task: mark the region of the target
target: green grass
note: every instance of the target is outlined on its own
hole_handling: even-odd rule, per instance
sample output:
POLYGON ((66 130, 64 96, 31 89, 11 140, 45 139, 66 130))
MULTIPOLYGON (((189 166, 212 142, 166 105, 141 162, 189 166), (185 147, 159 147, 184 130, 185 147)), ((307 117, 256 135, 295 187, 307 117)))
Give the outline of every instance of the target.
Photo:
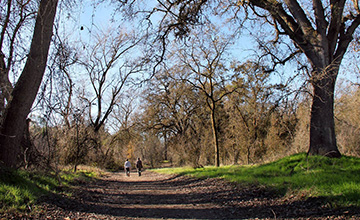
POLYGON ((60 192, 70 185, 68 184, 78 181, 83 181, 95 177, 95 172, 81 171, 75 173, 68 171, 62 171, 57 175, 49 173, 31 172, 20 170, 12 170, 0 169, 0 213, 7 212, 27 211, 32 210, 34 205, 41 196, 51 193, 56 193, 60 192))
POLYGON ((344 156, 339 159, 334 159, 318 156, 311 156, 307 157, 304 153, 283 158, 274 162, 261 165, 245 166, 236 166, 208 167, 195 169, 191 168, 166 168, 155 171, 162 173, 170 173, 184 175, 188 175, 199 178, 222 178, 232 182, 238 183, 244 186, 264 186, 281 196, 301 196, 301 198, 320 197, 333 206, 360 206, 360 158, 350 157, 344 156))

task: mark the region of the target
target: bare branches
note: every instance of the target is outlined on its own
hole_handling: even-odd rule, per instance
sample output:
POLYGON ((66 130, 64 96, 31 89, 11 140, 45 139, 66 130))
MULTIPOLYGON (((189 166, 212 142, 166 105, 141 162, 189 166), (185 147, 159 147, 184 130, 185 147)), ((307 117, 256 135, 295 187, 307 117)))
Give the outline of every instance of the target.
POLYGON ((271 57, 271 61, 272 67, 265 70, 267 72, 271 72, 275 71, 277 66, 280 65, 284 65, 289 61, 290 61, 297 55, 301 53, 301 51, 302 50, 298 49, 292 52, 290 52, 290 54, 283 58, 278 54, 277 55, 276 51, 273 51, 273 48, 269 48, 266 44, 258 40, 258 43, 260 47, 264 52, 259 58, 259 60, 266 56, 270 56, 271 57))
MULTIPOLYGON (((324 9, 321 0, 313 0, 313 5, 315 18, 317 30, 318 31, 320 36, 324 39, 326 38, 327 30, 328 23, 326 19, 324 9)), ((325 44, 324 46, 326 46, 325 44)))
MULTIPOLYGON (((331 56, 335 55, 336 57, 335 53, 337 42, 338 37, 343 25, 342 26, 343 18, 343 13, 345 2, 345 0, 337 1, 332 0, 330 1, 331 11, 331 18, 329 26, 325 26, 328 27, 328 33, 329 50, 331 56)), ((331 58, 334 59, 334 57, 331 58)))
POLYGON ((36 11, 31 9, 33 3, 29 1, 21 2, 9 0, 5 2, 0 3, 5 8, 4 13, 4 19, 2 20, 2 24, 0 36, 0 116, 4 113, 6 103, 10 102, 11 98, 11 94, 13 87, 9 79, 12 68, 16 73, 15 66, 22 59, 26 56, 25 51, 21 46, 17 45, 19 41, 24 40, 20 34, 21 30, 26 28, 26 23, 31 20, 35 17, 36 11))
POLYGON ((125 33, 120 33, 120 35, 114 35, 114 32, 109 32, 104 36, 102 35, 97 38, 97 42, 94 46, 90 48, 88 60, 82 61, 82 66, 84 66, 89 77, 95 96, 94 98, 86 98, 89 103, 90 112, 89 117, 95 132, 97 132, 105 123, 112 111, 114 107, 119 101, 119 97, 129 82, 130 76, 140 71, 143 64, 140 60, 136 61, 130 61, 131 56, 129 52, 133 50, 142 41, 142 37, 138 39, 133 35, 125 33), (91 107, 94 111, 94 106, 96 106, 96 114, 91 114, 91 107), (117 67, 117 71, 113 70, 117 67), (129 58, 125 59, 127 55, 129 58))

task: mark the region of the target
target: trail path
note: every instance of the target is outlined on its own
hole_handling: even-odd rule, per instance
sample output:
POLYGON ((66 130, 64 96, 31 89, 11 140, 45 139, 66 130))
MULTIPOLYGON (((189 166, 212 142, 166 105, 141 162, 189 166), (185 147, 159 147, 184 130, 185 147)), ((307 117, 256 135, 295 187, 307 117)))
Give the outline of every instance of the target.
POLYGON ((219 179, 195 179, 182 176, 166 175, 145 171, 141 177, 132 172, 131 177, 127 177, 122 173, 109 173, 100 179, 90 183, 83 183, 78 185, 70 197, 63 196, 46 198, 42 205, 43 210, 31 217, 37 219, 256 219, 282 219, 286 218, 307 219, 352 219, 360 218, 360 214, 353 210, 332 210, 322 205, 321 201, 315 199, 306 201, 290 196, 286 198, 276 198, 270 191, 260 187, 249 187, 245 189, 235 185, 219 179))

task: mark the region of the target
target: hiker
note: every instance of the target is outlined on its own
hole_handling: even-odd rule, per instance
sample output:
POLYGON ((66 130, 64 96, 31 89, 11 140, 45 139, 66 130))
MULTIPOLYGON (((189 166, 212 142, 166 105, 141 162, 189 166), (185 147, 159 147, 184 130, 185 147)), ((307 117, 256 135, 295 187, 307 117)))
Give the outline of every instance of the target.
POLYGON ((126 175, 129 176, 130 176, 130 172, 131 164, 129 160, 127 158, 124 165, 126 175))
POLYGON ((138 170, 138 175, 141 176, 141 171, 143 167, 142 162, 140 158, 138 158, 136 164, 137 172, 138 170))

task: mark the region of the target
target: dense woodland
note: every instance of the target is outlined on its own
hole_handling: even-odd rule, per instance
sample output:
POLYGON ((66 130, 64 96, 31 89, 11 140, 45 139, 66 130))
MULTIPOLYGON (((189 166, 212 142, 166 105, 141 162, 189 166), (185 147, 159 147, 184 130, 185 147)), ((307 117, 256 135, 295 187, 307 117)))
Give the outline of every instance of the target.
POLYGON ((360 156, 360 136, 359 39, 360 8, 357 0, 349 1, 286 1, 208 1, 204 0, 176 1, 104 1, 93 1, 89 3, 73 0, 10 1, 0 1, 1 34, 0 39, 1 101, 0 160, 3 166, 31 168, 54 168, 70 165, 76 170, 78 165, 83 164, 116 170, 121 168, 126 158, 134 161, 140 156, 148 167, 159 167, 165 162, 178 166, 189 165, 194 167, 261 163, 299 152, 336 157, 347 155, 360 156))

